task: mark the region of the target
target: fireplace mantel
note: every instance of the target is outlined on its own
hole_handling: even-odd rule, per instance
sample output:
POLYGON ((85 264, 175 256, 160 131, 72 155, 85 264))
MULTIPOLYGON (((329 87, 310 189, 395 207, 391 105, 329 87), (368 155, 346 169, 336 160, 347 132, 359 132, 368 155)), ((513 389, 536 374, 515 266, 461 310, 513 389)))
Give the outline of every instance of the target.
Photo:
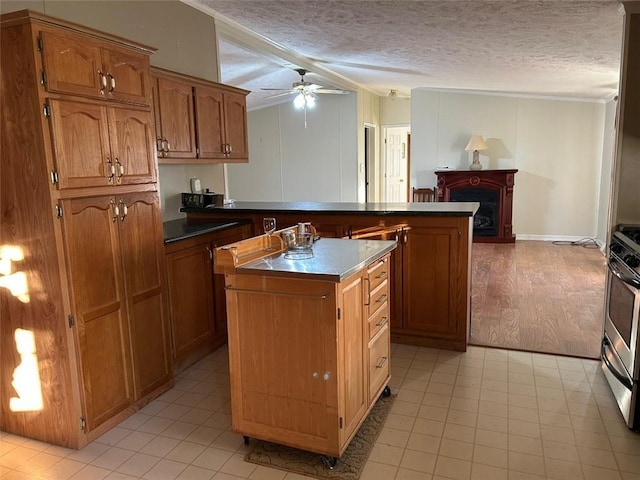
MULTIPOLYGON (((442 170, 436 171, 438 191, 438 201, 449 202, 452 198, 452 192, 463 190, 472 196, 474 188, 478 190, 478 194, 489 191, 495 192, 497 199, 497 223, 494 235, 478 235, 474 227, 474 242, 511 243, 515 242, 515 235, 512 231, 512 220, 514 177, 518 169, 500 169, 498 170, 442 170)), ((482 210, 482 197, 475 201, 480 201, 482 210)), ((472 197, 467 201, 474 201, 472 197)))

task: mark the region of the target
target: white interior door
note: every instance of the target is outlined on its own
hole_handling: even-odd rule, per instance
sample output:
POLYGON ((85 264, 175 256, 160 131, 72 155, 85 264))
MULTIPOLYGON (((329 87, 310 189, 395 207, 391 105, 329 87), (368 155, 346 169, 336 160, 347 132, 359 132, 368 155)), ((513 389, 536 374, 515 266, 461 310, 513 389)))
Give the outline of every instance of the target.
POLYGON ((407 176, 408 156, 409 150, 408 141, 409 127, 384 127, 385 137, 385 161, 384 184, 384 202, 408 202, 407 185, 407 176))

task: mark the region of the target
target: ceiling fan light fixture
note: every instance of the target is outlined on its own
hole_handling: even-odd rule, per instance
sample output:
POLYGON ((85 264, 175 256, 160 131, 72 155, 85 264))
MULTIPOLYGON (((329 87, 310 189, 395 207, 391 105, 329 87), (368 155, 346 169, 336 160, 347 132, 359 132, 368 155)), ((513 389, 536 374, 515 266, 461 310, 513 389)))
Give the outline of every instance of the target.
POLYGON ((311 94, 306 94, 305 97, 308 109, 309 108, 314 108, 316 104, 316 99, 315 95, 311 94))
POLYGON ((305 95, 304 93, 300 92, 295 98, 293 103, 295 108, 300 109, 304 107, 306 102, 305 95))

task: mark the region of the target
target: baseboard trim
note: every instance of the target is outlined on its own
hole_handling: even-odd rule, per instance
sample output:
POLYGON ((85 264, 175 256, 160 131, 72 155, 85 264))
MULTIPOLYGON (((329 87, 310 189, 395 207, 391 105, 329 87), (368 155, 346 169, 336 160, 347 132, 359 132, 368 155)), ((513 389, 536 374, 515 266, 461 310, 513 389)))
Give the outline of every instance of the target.
POLYGON ((516 241, 521 240, 546 241, 574 242, 578 242, 582 241, 591 240, 595 241, 601 249, 604 245, 602 241, 594 237, 582 236, 575 236, 553 235, 542 235, 520 234, 516 234, 516 241))

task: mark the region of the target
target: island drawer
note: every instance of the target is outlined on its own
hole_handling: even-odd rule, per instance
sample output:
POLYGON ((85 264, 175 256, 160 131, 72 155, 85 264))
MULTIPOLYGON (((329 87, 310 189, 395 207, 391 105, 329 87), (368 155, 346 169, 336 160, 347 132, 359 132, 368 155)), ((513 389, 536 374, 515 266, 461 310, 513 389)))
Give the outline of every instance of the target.
POLYGON ((368 319, 368 330, 369 334, 368 339, 370 340, 383 328, 389 323, 389 303, 387 302, 380 308, 371 315, 368 319))
POLYGON ((385 256, 370 266, 367 271, 370 288, 370 291, 373 291, 376 287, 389 278, 389 274, 390 262, 389 263, 390 255, 385 256))
POLYGON ((367 309, 368 307, 367 315, 370 316, 386 304, 388 304, 389 296, 389 284, 386 280, 383 282, 374 289, 371 289, 368 296, 367 309))
POLYGON ((381 390, 388 380, 390 371, 389 365, 390 349, 390 339, 388 323, 387 322, 369 344, 369 401, 371 402, 375 396, 379 394, 381 390))

